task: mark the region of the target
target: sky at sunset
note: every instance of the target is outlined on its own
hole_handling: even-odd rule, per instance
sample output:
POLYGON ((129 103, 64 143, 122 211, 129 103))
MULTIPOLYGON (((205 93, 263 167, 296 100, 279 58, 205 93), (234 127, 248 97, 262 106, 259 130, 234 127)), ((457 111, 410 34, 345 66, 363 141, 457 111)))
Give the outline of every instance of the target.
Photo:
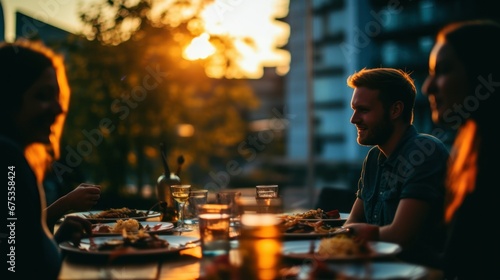
MULTIPOLYGON (((214 0, 216 1, 201 14, 208 34, 229 34, 235 38, 235 45, 243 55, 243 59, 239 60, 240 68, 245 69, 248 77, 259 78, 262 74, 262 67, 276 67, 278 74, 285 75, 288 71, 290 57, 289 53, 279 48, 284 46, 288 41, 290 31, 288 24, 281 21, 275 20, 285 17, 288 13, 289 0, 214 0), (242 36, 248 36, 253 38, 254 46, 248 46, 242 36)), ((4 9, 5 25, 5 41, 13 41, 15 34, 15 12, 18 11, 36 19, 72 33, 78 33, 81 29, 81 24, 78 17, 78 12, 82 4, 88 5, 103 0, 0 0, 4 9)), ((196 57, 202 58, 210 53, 211 46, 207 45, 208 35, 202 35, 197 41, 196 47, 190 51, 196 57)), ((189 54, 184 57, 189 59, 189 54)))

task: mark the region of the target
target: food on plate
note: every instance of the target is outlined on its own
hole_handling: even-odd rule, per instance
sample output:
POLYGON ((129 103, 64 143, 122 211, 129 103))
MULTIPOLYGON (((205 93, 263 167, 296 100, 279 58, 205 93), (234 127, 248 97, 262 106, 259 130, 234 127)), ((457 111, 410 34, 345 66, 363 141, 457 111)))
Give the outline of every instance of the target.
POLYGON ((286 226, 284 224, 284 232, 287 233, 330 233, 335 231, 339 229, 341 227, 334 227, 322 221, 314 221, 314 222, 302 220, 297 220, 292 223, 287 223, 286 226))
POLYGON ((308 210, 308 211, 301 213, 297 213, 285 215, 283 215, 280 217, 286 220, 299 219, 338 219, 340 218, 340 214, 338 210, 325 211, 321 208, 317 208, 317 209, 308 210))
POLYGON ((318 254, 325 257, 337 257, 354 256, 358 256, 369 255, 372 251, 372 250, 367 242, 356 237, 350 234, 339 234, 332 237, 324 238, 320 240, 318 251, 318 254))
POLYGON ((154 234, 150 234, 141 229, 136 233, 128 233, 124 230, 123 230, 121 239, 110 239, 105 242, 101 244, 96 244, 92 242, 90 247, 85 250, 92 251, 101 251, 123 249, 131 248, 140 249, 150 249, 167 248, 169 245, 168 241, 160 238, 154 234))
POLYGON ((285 233, 326 233, 335 231, 339 227, 334 227, 329 224, 321 220, 324 219, 337 219, 341 217, 338 210, 325 211, 319 208, 315 210, 309 210, 305 212, 286 215, 281 215, 280 217, 282 220, 281 226, 283 227, 285 233), (316 219, 319 221, 308 221, 308 219, 316 219))
POLYGON ((155 231, 159 231, 163 226, 163 230, 167 229, 169 228, 161 223, 151 226, 148 224, 144 225, 135 219, 121 219, 116 221, 117 222, 113 224, 109 224, 97 223, 92 225, 92 233, 95 234, 110 233, 119 234, 123 232, 123 230, 130 233, 136 233, 141 229, 146 232, 155 231))
POLYGON ((129 218, 146 217, 146 213, 139 211, 135 209, 130 209, 126 207, 122 207, 124 208, 112 208, 98 213, 85 215, 86 218, 93 219, 100 219, 121 218, 129 218))
POLYGON ((133 219, 121 220, 122 219, 118 220, 113 228, 113 231, 116 232, 121 232, 124 230, 127 232, 137 232, 140 228, 140 224, 137 220, 133 219))
POLYGON ((118 219, 115 224, 111 226, 110 225, 102 224, 93 224, 92 227, 92 232, 95 233, 120 233, 124 230, 128 232, 137 232, 140 230, 138 229, 143 229, 143 227, 137 220, 133 219, 125 219, 127 220, 118 219))

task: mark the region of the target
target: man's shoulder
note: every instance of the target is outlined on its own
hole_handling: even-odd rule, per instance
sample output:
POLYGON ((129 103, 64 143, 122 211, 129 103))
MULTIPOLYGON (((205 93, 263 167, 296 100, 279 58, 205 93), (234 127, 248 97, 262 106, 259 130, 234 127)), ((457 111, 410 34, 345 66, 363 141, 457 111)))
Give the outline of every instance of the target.
POLYGON ((424 133, 416 133, 413 137, 409 138, 405 145, 405 150, 413 150, 417 149, 424 152, 428 155, 433 154, 441 154, 448 157, 449 151, 445 144, 438 138, 430 134, 424 133))
POLYGON ((433 135, 425 133, 418 133, 414 138, 415 140, 413 141, 421 141, 432 142, 438 145, 442 148, 446 148, 446 147, 443 141, 437 137, 433 135))
POLYGON ((417 131, 417 130, 412 124, 405 135, 407 140, 416 139, 422 141, 422 140, 436 142, 434 143, 442 145, 444 146, 444 144, 441 139, 440 139, 435 136, 430 134, 417 131))

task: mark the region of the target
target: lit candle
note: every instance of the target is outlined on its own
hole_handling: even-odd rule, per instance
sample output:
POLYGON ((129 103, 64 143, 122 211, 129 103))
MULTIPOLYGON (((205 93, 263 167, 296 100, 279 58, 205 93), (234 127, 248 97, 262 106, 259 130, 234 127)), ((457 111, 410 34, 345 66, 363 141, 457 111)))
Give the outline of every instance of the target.
POLYGON ((282 238, 282 234, 279 226, 280 220, 278 216, 273 214, 243 214, 241 218, 241 233, 239 243, 239 251, 241 268, 240 272, 244 279, 255 279, 264 280, 277 278, 281 262, 282 238))

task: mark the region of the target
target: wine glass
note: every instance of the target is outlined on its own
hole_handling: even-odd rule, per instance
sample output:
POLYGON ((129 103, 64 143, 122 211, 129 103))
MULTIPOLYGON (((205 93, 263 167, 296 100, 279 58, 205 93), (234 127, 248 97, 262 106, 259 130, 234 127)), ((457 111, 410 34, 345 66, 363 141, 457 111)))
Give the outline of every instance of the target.
POLYGON ((179 221, 177 227, 172 230, 176 231, 183 232, 189 231, 193 231, 184 223, 184 207, 189 198, 190 191, 191 187, 191 185, 170 185, 172 197, 178 202, 179 221))

